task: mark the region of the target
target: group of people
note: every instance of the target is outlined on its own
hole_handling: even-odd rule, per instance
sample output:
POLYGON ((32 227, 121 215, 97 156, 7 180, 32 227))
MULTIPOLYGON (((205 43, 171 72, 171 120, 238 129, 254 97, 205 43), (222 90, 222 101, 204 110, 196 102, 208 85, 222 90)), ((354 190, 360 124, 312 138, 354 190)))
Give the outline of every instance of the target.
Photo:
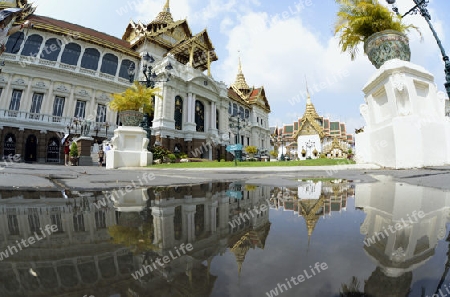
MULTIPOLYGON (((107 142, 104 146, 99 148, 98 153, 98 165, 99 167, 103 166, 103 163, 106 163, 106 152, 110 150, 111 148, 110 144, 108 143, 107 142)), ((70 148, 71 142, 67 138, 64 142, 64 148, 65 162, 65 166, 70 166, 70 148)))

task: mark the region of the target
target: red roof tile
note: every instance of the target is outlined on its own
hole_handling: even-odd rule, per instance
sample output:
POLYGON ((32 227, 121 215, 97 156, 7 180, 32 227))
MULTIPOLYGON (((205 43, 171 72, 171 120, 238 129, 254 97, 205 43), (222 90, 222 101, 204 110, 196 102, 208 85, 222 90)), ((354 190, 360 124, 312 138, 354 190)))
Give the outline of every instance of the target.
POLYGON ((130 48, 130 43, 118 38, 99 31, 81 26, 64 21, 44 16, 35 15, 31 15, 28 19, 34 24, 36 28, 56 33, 64 34, 65 31, 80 32, 81 34, 80 39, 83 39, 83 37, 91 37, 99 42, 111 43, 111 45, 119 46, 127 49, 128 51, 130 48), (55 27, 61 29, 56 32, 52 31, 55 27))

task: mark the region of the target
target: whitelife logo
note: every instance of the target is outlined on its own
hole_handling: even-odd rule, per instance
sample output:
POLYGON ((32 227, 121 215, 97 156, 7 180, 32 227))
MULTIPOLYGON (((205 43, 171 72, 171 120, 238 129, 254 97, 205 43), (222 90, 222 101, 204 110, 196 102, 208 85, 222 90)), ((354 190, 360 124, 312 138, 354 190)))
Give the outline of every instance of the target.
POLYGON ((150 264, 151 265, 143 265, 141 269, 136 271, 134 271, 136 272, 131 274, 134 279, 137 280, 142 277, 143 277, 150 272, 157 269, 156 262, 160 267, 164 267, 164 265, 169 263, 171 261, 177 259, 177 258, 182 256, 180 252, 181 249, 183 255, 185 255, 187 250, 187 252, 193 251, 193 247, 190 243, 186 245, 182 243, 179 248, 175 247, 174 246, 175 251, 178 256, 174 255, 173 255, 172 251, 169 251, 170 258, 169 256, 163 256, 162 259, 158 257, 156 260, 152 260, 150 264), (161 259, 163 262, 165 263, 161 263, 161 259), (150 271, 147 270, 149 269, 150 271))
POLYGON ((380 232, 375 232, 375 234, 371 237, 364 240, 364 244, 368 247, 373 244, 382 239, 388 238, 390 234, 395 234, 396 232, 401 230, 411 225, 416 223, 426 215, 423 211, 416 212, 418 211, 412 211, 414 212, 410 215, 415 219, 413 221, 409 214, 407 216, 408 218, 406 222, 404 218, 401 219, 401 223, 399 222, 393 225, 389 225, 386 230, 386 227, 383 227, 383 230, 380 232))
POLYGON ((28 248, 31 245, 45 238, 46 238, 46 234, 47 232, 47 235, 51 235, 53 233, 58 231, 58 229, 57 225, 49 225, 47 224, 44 228, 46 232, 45 233, 43 229, 41 227, 40 229, 42 237, 41 237, 36 233, 38 232, 34 232, 34 236, 29 237, 27 240, 23 239, 19 242, 20 241, 16 240, 17 245, 10 246, 9 245, 5 251, 0 251, 0 261, 2 261, 10 256, 11 256, 20 251, 24 248, 28 248))
POLYGON ((310 270, 308 272, 305 268, 305 270, 303 270, 303 274, 299 274, 298 276, 292 276, 289 281, 287 277, 286 279, 286 283, 278 283, 276 287, 265 294, 269 297, 277 296, 285 291, 286 291, 292 288, 291 282, 291 280, 294 285, 297 285, 303 282, 308 279, 309 279, 323 271, 328 269, 328 265, 324 262, 320 263, 316 262, 313 268, 311 265, 309 266, 310 270))

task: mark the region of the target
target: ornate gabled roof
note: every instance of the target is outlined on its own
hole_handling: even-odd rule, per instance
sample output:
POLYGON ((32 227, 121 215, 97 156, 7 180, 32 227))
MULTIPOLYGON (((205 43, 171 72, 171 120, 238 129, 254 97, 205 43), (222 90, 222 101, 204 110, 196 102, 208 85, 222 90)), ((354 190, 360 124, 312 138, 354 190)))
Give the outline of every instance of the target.
POLYGON ((211 40, 208 34, 206 29, 205 29, 194 36, 176 43, 174 47, 168 52, 174 55, 177 60, 181 63, 186 64, 190 62, 191 56, 191 49, 192 51, 192 67, 198 69, 202 71, 208 69, 208 63, 219 60, 218 58, 211 40))
POLYGON ((346 150, 346 149, 342 147, 337 137, 335 136, 333 139, 331 146, 325 151, 324 152, 325 154, 332 153, 330 152, 334 150, 332 149, 337 149, 343 151, 341 152, 345 152, 346 150))
POLYGON ((251 107, 250 106, 249 102, 244 99, 243 98, 242 94, 239 94, 240 92, 234 88, 232 87, 231 86, 228 90, 228 98, 232 99, 234 101, 243 105, 247 107, 251 107))
POLYGON ((248 101, 250 104, 254 104, 257 105, 268 112, 270 112, 270 106, 266 97, 264 87, 259 87, 261 88, 256 88, 251 91, 249 96, 248 101))

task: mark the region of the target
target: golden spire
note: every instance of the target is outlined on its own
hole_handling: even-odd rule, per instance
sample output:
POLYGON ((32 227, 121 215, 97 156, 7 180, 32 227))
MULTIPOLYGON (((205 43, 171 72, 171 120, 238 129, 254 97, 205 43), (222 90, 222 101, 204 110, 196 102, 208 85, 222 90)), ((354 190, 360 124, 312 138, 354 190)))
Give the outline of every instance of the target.
POLYGON ((236 77, 235 83, 233 85, 239 90, 244 91, 248 91, 250 88, 246 82, 245 77, 242 71, 242 69, 241 60, 239 56, 239 60, 238 73, 236 77))
POLYGON ((313 118, 319 118, 319 116, 315 109, 315 108, 311 100, 307 82, 305 76, 306 86, 306 93, 307 97, 306 102, 306 107, 304 117, 306 116, 310 116, 313 118))
POLYGON ((170 12, 170 2, 171 1, 167 0, 165 5, 164 5, 163 9, 158 15, 155 19, 155 20, 150 23, 154 24, 165 24, 172 23, 174 22, 172 16, 170 12))

